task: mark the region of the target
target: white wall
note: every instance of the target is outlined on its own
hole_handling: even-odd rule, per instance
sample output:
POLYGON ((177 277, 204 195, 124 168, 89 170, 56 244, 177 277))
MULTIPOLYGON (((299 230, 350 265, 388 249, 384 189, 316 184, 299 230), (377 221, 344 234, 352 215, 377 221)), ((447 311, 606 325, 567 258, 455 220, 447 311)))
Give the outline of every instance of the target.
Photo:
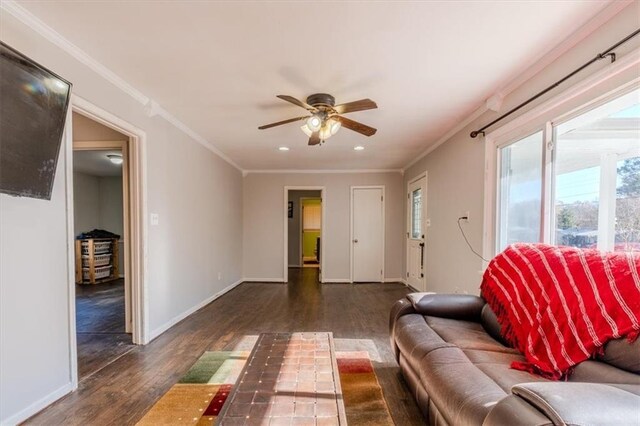
MULTIPOLYGON (((463 226, 472 245, 478 252, 482 252, 484 185, 484 141, 482 137, 470 139, 470 133, 559 79, 637 29, 640 23, 640 2, 635 2, 620 13, 507 97, 499 113, 485 113, 408 169, 405 173, 405 192, 407 182, 426 170, 428 171, 427 206, 427 216, 431 221, 431 227, 427 230, 425 258, 427 290, 439 292, 467 292, 478 295, 481 279, 482 261, 470 252, 457 227, 456 219, 466 211, 470 211, 471 221, 463 226)), ((566 112, 612 89, 617 85, 639 76, 640 72, 637 68, 604 86, 584 94, 569 105, 562 107, 566 112)), ((547 99, 606 66, 609 61, 602 61, 584 71, 543 99, 547 99)), ((619 58, 632 49, 640 45, 640 38, 636 38, 616 51, 619 58)), ((518 113, 490 129, 497 129, 522 113, 518 113)), ((548 118, 562 112, 551 111, 548 118)))
POLYGON ((323 279, 348 281, 350 277, 350 187, 361 185, 384 185, 386 189, 385 211, 386 221, 385 274, 387 279, 400 279, 402 272, 402 237, 403 221, 402 176, 398 172, 385 173, 250 173, 244 178, 243 193, 244 203, 243 250, 244 278, 255 280, 267 279, 274 280, 283 280, 284 233, 283 224, 284 186, 324 186, 326 190, 323 200, 325 213, 323 249, 324 261, 323 279))
POLYGON ((300 240, 301 238, 301 221, 300 198, 305 197, 318 197, 322 196, 320 191, 305 190, 307 191, 290 190, 288 200, 293 202, 293 217, 288 219, 288 266, 301 266, 300 240))
POLYGON ((100 227, 100 177, 90 175, 83 173, 73 172, 74 184, 74 237, 82 232, 86 232, 100 227))
POLYGON ((121 236, 119 243, 119 259, 120 275, 123 276, 124 270, 124 237, 123 198, 122 177, 114 176, 94 176, 74 171, 74 236, 95 229, 103 229, 121 236))
MULTIPOLYGON (((146 132, 147 210, 160 215, 160 224, 148 228, 147 285, 149 327, 153 335, 162 331, 221 291, 240 280, 242 268, 242 173, 160 116, 148 117, 142 104, 36 33, 4 11, 0 14, 0 39, 72 82, 74 93, 146 132), (218 281, 217 272, 223 275, 218 281)), ((69 338, 69 286, 67 265, 67 229, 65 201, 68 195, 65 190, 66 166, 63 155, 59 159, 51 202, 0 195, 0 373, 0 424, 17 422, 32 414, 71 389, 69 338)))

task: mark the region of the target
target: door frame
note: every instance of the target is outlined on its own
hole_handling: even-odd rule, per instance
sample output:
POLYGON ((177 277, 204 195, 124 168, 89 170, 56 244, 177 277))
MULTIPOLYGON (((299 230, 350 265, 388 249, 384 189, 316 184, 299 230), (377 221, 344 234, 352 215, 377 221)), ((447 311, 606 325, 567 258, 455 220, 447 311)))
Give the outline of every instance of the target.
POLYGON ((289 190, 321 190, 321 236, 320 259, 320 282, 323 283, 324 269, 325 263, 324 248, 326 245, 325 235, 326 235, 326 186, 293 186, 285 185, 283 189, 283 274, 283 283, 288 283, 288 200, 289 190))
POLYGON ((131 239, 130 230, 131 216, 129 211, 130 199, 129 174, 130 174, 129 155, 129 140, 124 141, 77 141, 73 142, 73 151, 99 151, 120 150, 123 159, 122 168, 123 209, 123 255, 124 263, 120 271, 124 271, 125 283, 124 289, 125 307, 125 333, 132 333, 133 328, 132 321, 131 282, 130 277, 131 275, 131 247, 130 243, 131 239))
POLYGON ((64 138, 65 173, 67 230, 68 314, 70 369, 72 390, 78 389, 78 377, 75 298, 75 253, 73 181, 73 140, 72 113, 76 112, 101 124, 120 132, 129 138, 127 157, 129 166, 127 177, 129 182, 128 207, 130 217, 128 222, 130 238, 128 244, 131 248, 129 255, 129 265, 125 273, 129 272, 131 293, 132 337, 133 343, 143 345, 149 342, 148 302, 147 297, 147 259, 146 255, 147 245, 146 204, 147 185, 146 180, 146 133, 142 130, 77 95, 72 94, 65 125, 64 138))
POLYGON ((360 189, 382 189, 382 230, 381 228, 382 238, 381 279, 380 282, 385 282, 385 261, 386 241, 385 237, 386 233, 386 198, 385 185, 366 185, 364 186, 350 186, 350 236, 349 240, 350 252, 350 283, 354 283, 354 252, 353 248, 354 230, 354 207, 353 205, 354 191, 360 189))
MULTIPOLYGON (((406 192, 408 196, 408 201, 410 198, 410 186, 419 180, 424 179, 425 183, 424 192, 424 198, 422 216, 422 227, 424 236, 425 250, 423 253, 423 261, 426 265, 426 260, 425 256, 426 252, 426 241, 428 233, 427 226, 427 214, 428 202, 427 204, 428 171, 424 171, 412 179, 407 181, 406 192)), ((406 224, 407 222, 406 230, 405 251, 405 284, 409 287, 409 242, 411 230, 411 211, 409 207, 409 202, 405 200, 406 216, 406 224)), ((422 278, 422 284, 425 290, 415 289, 419 291, 426 291, 426 272, 422 278)))
MULTIPOLYGON (((300 197, 300 205, 299 212, 300 216, 299 225, 299 231, 298 233, 300 238, 299 245, 299 257, 300 267, 304 269, 303 241, 304 232, 303 215, 303 200, 316 200, 320 199, 321 203, 321 210, 322 208, 322 198, 314 197, 300 197)), ((321 216, 321 225, 320 229, 322 233, 323 224, 321 216)), ((321 251, 322 249, 322 242, 321 244, 321 251)), ((320 256, 320 257, 322 261, 322 256, 320 256)))

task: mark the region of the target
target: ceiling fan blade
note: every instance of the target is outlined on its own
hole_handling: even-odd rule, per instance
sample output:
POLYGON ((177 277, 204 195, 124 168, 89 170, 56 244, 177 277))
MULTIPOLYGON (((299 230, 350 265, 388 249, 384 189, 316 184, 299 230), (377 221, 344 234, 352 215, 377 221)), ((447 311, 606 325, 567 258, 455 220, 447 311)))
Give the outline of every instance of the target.
POLYGON ((310 138, 308 143, 310 146, 317 145, 321 143, 321 140, 319 136, 319 132, 313 132, 310 138))
POLYGON ((363 99, 361 100, 355 101, 334 106, 333 109, 339 114, 347 113, 351 112, 375 109, 377 108, 377 104, 370 99, 363 99))
POLYGON ((291 96, 285 95, 277 95, 277 97, 281 99, 308 110, 312 112, 318 112, 317 108, 314 107, 291 96))
POLYGON ((303 120, 309 117, 310 116, 301 116, 303 117, 298 117, 269 124, 258 127, 258 129, 266 129, 285 124, 297 121, 303 120))
POLYGON ((340 122, 342 126, 349 129, 362 134, 366 136, 370 136, 374 135, 377 131, 377 129, 371 127, 355 121, 338 115, 334 115, 330 117, 335 120, 340 122))

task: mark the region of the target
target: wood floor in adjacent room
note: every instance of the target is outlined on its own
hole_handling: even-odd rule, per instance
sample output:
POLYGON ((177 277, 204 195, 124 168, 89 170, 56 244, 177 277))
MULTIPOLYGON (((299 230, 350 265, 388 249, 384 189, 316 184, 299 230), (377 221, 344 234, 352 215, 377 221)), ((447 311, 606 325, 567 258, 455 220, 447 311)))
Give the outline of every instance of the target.
POLYGON ((113 362, 80 382, 78 389, 28 420, 25 424, 56 425, 122 425, 135 424, 165 392, 181 378, 205 350, 231 350, 247 336, 255 336, 262 332, 332 331, 335 339, 369 339, 375 344, 380 360, 373 363, 392 416, 397 425, 419 425, 424 423, 412 397, 402 379, 390 349, 388 333, 388 316, 391 305, 410 291, 402 284, 318 284, 316 268, 290 269, 288 284, 258 283, 244 283, 181 322, 145 346, 138 346, 113 362))
POLYGON ((100 370, 111 362, 134 348, 130 334, 125 333, 125 316, 124 279, 119 279, 112 282, 93 284, 76 285, 76 320, 78 363, 78 376, 80 380, 100 370))

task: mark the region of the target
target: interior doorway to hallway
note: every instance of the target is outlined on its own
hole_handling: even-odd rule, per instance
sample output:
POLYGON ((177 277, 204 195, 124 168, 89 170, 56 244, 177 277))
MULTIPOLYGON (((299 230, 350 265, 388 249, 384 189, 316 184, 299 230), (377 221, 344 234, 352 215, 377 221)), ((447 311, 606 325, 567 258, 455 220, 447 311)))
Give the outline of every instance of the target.
POLYGON ((322 201, 319 190, 316 197, 300 197, 300 235, 299 239, 301 262, 302 267, 306 267, 319 268, 320 260, 322 217, 322 201))
POLYGON ((320 187, 285 187, 284 199, 286 204, 284 209, 285 231, 284 240, 285 246, 284 255, 285 259, 284 270, 284 282, 288 281, 289 268, 318 268, 321 281, 323 260, 323 242, 324 212, 323 197, 324 189, 320 187))
POLYGON ((78 378, 82 380, 104 367, 133 348, 131 313, 131 278, 127 272, 129 264, 129 230, 127 224, 129 220, 128 196, 130 192, 128 174, 128 154, 129 137, 75 112, 72 117, 73 129, 73 181, 74 205, 76 330, 78 378))

